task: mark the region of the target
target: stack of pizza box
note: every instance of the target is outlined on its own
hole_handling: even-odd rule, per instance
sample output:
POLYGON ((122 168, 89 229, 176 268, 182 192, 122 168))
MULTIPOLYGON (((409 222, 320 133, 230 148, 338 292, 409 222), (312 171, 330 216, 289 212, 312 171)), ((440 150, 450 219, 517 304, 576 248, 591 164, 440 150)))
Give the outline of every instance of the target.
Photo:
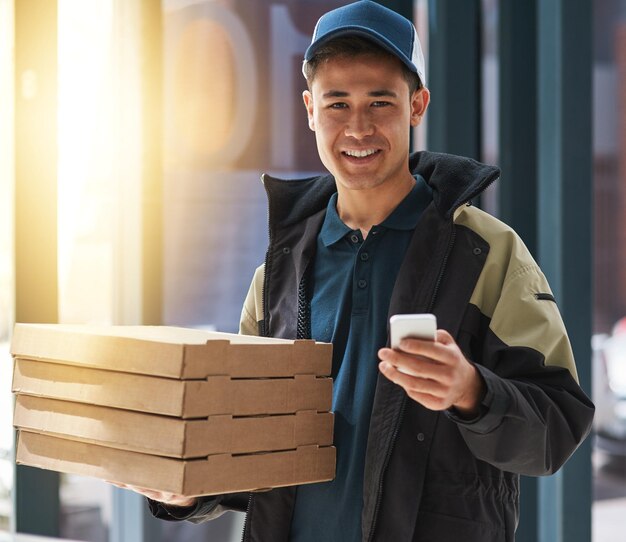
POLYGON ((89 326, 16 324, 11 350, 14 360, 13 390, 15 398, 14 424, 18 430, 17 463, 62 472, 92 476, 129 485, 188 496, 220 494, 331 480, 335 471, 335 449, 332 445, 333 431, 331 363, 331 344, 254 337, 163 326, 89 326))

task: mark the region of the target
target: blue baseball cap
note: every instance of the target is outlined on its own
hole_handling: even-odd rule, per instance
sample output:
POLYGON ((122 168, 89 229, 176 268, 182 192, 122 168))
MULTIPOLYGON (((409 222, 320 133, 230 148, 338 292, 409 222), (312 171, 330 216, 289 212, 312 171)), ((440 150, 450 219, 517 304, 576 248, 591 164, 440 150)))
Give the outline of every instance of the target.
POLYGON ((310 45, 305 52, 304 63, 312 59, 320 47, 332 39, 342 36, 356 35, 364 37, 374 42, 401 60, 410 70, 418 75, 422 84, 425 84, 425 62, 420 42, 415 28, 411 21, 397 13, 373 1, 367 0, 360 0, 328 12, 319 19, 315 27, 310 45))

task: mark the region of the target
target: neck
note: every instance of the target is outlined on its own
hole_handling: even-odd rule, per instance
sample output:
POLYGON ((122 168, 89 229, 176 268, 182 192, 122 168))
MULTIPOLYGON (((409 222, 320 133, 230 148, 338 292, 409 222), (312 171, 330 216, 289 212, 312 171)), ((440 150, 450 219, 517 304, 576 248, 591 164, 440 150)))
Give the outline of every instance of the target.
POLYGON ((365 239, 372 226, 382 223, 393 211, 412 189, 415 184, 415 180, 410 174, 400 182, 396 183, 392 186, 381 185, 375 188, 360 190, 346 190, 338 185, 337 212, 342 221, 353 230, 359 229, 365 239))

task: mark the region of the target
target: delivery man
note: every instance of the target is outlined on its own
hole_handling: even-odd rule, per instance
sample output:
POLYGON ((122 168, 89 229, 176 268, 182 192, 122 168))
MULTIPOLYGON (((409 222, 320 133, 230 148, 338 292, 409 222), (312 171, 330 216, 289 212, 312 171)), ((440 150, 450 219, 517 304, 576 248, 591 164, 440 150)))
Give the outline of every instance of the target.
POLYGON ((559 311, 544 276, 517 235, 509 227, 470 204, 500 175, 498 169, 466 158, 426 152, 409 153, 410 130, 421 123, 430 101, 420 43, 412 22, 372 1, 359 1, 324 14, 318 22, 303 63, 308 89, 302 93, 309 126, 315 133, 319 156, 330 174, 295 182, 264 177, 270 203, 270 238, 266 261, 256 272, 241 316, 241 333, 332 342, 337 469, 335 481, 253 493, 194 498, 145 491, 153 514, 162 519, 200 521, 211 519, 230 509, 247 512, 244 540, 262 542, 399 541, 478 542, 513 541, 519 515, 519 475, 548 475, 559 469, 589 432, 594 408, 579 386, 572 352, 559 311), (406 313, 435 313, 439 325, 435 341, 408 339, 397 350, 388 349, 388 316, 406 313))

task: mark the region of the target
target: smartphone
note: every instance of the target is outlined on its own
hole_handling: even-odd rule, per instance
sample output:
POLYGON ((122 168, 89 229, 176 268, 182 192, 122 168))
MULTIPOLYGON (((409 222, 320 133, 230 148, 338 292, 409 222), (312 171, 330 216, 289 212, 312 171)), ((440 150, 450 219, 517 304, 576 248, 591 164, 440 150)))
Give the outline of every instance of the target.
POLYGON ((390 321, 390 332, 391 348, 400 349, 399 345, 402 339, 407 338, 413 338, 431 340, 435 341, 437 325, 435 315, 426 313, 420 314, 400 314, 391 316, 390 321))

